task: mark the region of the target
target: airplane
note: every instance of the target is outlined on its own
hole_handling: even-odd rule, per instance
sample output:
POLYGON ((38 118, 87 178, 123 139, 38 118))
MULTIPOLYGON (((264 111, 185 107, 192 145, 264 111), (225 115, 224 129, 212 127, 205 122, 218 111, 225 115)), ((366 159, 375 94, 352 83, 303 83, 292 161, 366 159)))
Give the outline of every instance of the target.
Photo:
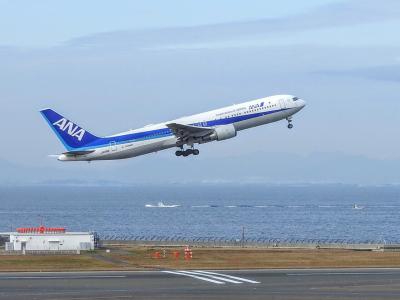
POLYGON ((298 97, 290 95, 275 95, 198 114, 177 119, 163 123, 148 125, 141 128, 103 137, 96 136, 49 108, 40 111, 42 115, 63 144, 67 151, 57 156, 59 161, 84 161, 124 159, 134 157, 167 149, 177 147, 176 156, 186 157, 190 155, 199 155, 199 150, 194 148, 194 144, 201 144, 216 141, 220 141, 236 137, 238 131, 286 119, 288 123, 287 128, 292 129, 292 116, 305 107, 306 102, 298 97))

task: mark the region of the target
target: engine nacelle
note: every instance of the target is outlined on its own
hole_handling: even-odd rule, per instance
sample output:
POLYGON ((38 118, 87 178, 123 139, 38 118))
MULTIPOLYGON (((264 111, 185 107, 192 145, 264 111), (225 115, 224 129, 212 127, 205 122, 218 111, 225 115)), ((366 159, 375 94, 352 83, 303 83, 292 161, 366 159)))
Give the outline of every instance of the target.
POLYGON ((224 125, 214 128, 214 132, 209 136, 207 137, 206 141, 212 141, 216 140, 219 141, 229 139, 235 137, 237 134, 237 132, 233 124, 227 124, 229 125, 224 125))

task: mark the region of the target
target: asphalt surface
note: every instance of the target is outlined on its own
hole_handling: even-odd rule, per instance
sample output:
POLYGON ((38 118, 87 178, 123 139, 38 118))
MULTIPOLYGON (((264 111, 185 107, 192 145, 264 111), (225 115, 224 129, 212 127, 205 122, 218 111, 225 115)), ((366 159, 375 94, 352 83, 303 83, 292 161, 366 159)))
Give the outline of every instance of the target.
POLYGON ((400 299, 400 269, 335 269, 297 270, 249 270, 227 271, 182 271, 176 270, 136 272, 79 272, 57 273, 0 273, 0 299, 11 299, 15 300, 24 299, 276 299, 308 299, 400 299))

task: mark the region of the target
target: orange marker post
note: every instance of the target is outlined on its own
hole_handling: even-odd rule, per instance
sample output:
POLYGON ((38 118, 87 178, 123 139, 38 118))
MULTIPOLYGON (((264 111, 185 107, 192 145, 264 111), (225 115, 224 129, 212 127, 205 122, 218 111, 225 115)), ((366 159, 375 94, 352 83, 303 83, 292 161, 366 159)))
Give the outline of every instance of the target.
POLYGON ((179 259, 180 255, 180 252, 179 251, 175 251, 173 252, 173 256, 175 259, 179 259))
POLYGON ((192 251, 189 246, 186 246, 184 250, 185 255, 184 256, 185 260, 189 260, 192 259, 193 255, 192 256, 192 251))
POLYGON ((159 251, 156 251, 153 256, 153 258, 158 259, 162 258, 161 257, 161 255, 159 251))

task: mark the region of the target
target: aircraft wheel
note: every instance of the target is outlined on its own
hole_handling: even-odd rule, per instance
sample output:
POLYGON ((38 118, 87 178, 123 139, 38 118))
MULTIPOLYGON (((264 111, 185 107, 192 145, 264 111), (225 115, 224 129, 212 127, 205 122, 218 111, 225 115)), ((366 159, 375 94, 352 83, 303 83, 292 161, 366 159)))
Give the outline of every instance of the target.
POLYGON ((293 124, 289 123, 287 127, 290 129, 294 128, 293 127, 293 124))
POLYGON ((194 149, 193 151, 193 155, 199 155, 199 150, 198 149, 194 149))
POLYGON ((181 156, 183 154, 182 151, 179 150, 175 152, 176 157, 177 156, 181 156))
POLYGON ((183 156, 186 157, 190 155, 191 153, 192 155, 192 153, 191 149, 186 149, 188 150, 183 151, 183 156))

